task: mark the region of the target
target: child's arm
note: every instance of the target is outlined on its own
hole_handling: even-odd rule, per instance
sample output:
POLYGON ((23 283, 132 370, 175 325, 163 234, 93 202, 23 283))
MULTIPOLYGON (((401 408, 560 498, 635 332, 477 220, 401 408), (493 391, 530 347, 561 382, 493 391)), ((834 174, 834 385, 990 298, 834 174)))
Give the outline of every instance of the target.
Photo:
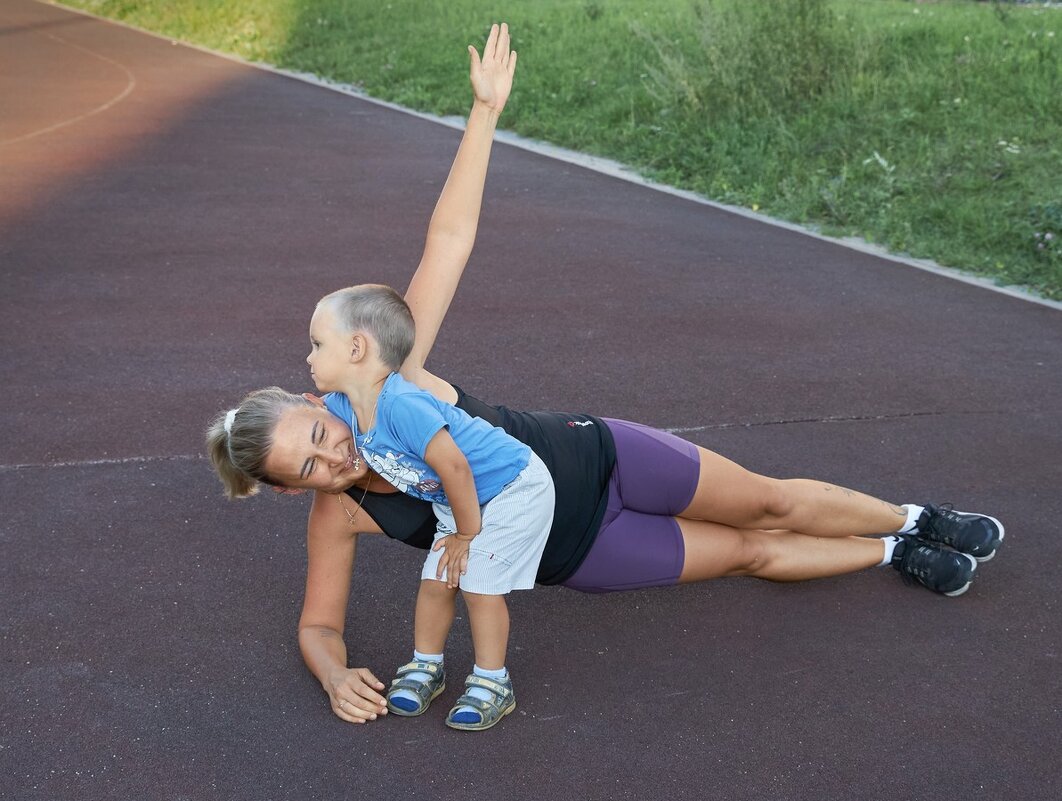
POLYGON ((446 549, 439 562, 436 578, 441 579, 444 569, 447 574, 447 585, 453 589, 459 586, 460 576, 467 570, 467 559, 470 542, 479 533, 481 526, 480 509, 473 474, 465 456, 445 429, 441 429, 433 437, 426 448, 424 460, 439 476, 457 527, 457 533, 441 539, 433 545, 432 550, 446 549))
POLYGON ((402 375, 418 384, 416 373, 421 372, 455 292, 475 241, 487 168, 496 124, 510 93, 517 55, 509 49, 510 42, 507 24, 492 26, 481 60, 474 47, 470 46, 471 64, 470 74, 475 99, 458 152, 431 219, 422 258, 405 295, 416 322, 416 337, 413 349, 403 366, 402 375))

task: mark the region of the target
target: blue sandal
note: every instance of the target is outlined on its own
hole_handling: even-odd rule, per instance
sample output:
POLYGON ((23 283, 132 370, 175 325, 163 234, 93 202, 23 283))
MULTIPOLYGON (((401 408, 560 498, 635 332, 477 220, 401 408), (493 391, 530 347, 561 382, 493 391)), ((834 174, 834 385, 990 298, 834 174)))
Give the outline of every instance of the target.
MULTIPOLYGON (((471 674, 465 680, 466 688, 476 687, 484 689, 492 694, 491 699, 485 700, 466 693, 459 697, 445 720, 448 727, 460 730, 475 731, 485 730, 493 726, 516 708, 516 701, 510 677, 500 681, 471 674), (479 712, 479 721, 454 720, 460 707, 470 707, 479 712)), ((469 714, 465 711, 462 715, 469 714)))
POLYGON ((387 708, 391 713, 401 716, 419 716, 427 710, 432 700, 445 690, 445 674, 442 664, 438 662, 412 661, 400 667, 395 678, 392 682, 387 696, 387 708), (393 694, 400 690, 404 690, 412 693, 418 697, 419 703, 407 698, 393 698, 393 694), (427 673, 431 677, 427 682, 406 678, 411 673, 427 673))

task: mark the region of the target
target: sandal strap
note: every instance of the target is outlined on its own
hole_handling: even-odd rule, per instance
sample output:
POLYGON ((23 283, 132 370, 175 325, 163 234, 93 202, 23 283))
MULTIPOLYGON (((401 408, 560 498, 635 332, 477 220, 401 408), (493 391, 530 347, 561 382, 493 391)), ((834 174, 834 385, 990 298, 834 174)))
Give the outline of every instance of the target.
POLYGON ((396 678, 392 682, 388 692, 388 696, 399 690, 406 690, 415 694, 423 701, 428 701, 435 691, 438 685, 437 681, 424 682, 406 678, 396 678))
POLYGON ((500 706, 496 703, 487 701, 472 695, 465 694, 458 698, 453 709, 457 709, 461 707, 470 707, 476 709, 484 719, 500 711, 500 706))
POLYGON ((426 673, 436 679, 443 671, 443 665, 439 662, 414 660, 400 667, 396 672, 396 677, 401 678, 411 673, 417 672, 426 673))
POLYGON ((487 677, 478 676, 474 674, 470 674, 465 681, 466 688, 471 687, 479 687, 490 692, 498 699, 504 698, 513 694, 512 686, 487 677))

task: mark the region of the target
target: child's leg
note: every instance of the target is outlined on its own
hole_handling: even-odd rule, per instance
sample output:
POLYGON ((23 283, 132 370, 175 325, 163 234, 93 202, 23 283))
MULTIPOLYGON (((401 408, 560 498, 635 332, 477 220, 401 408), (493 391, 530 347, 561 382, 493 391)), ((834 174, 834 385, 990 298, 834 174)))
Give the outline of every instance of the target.
POLYGON ((455 614, 456 589, 448 588, 445 582, 427 579, 421 581, 416 602, 414 644, 417 651, 427 654, 442 654, 455 614))
POLYGON ((446 583, 430 579, 423 579, 419 589, 416 604, 413 660, 401 668, 387 696, 389 710, 400 715, 418 715, 424 712, 430 703, 444 688, 443 653, 447 637, 453 622, 456 590, 448 588, 446 583))
POLYGON ((464 592, 463 596, 468 609, 475 654, 476 665, 486 670, 499 670, 504 668, 509 632, 509 616, 504 595, 486 595, 464 592))
POLYGON ((488 595, 464 591, 463 595, 468 609, 476 660, 472 675, 466 682, 466 691, 448 715, 447 724, 453 728, 470 729, 489 728, 515 707, 515 698, 505 662, 509 629, 509 617, 504 595, 488 595))

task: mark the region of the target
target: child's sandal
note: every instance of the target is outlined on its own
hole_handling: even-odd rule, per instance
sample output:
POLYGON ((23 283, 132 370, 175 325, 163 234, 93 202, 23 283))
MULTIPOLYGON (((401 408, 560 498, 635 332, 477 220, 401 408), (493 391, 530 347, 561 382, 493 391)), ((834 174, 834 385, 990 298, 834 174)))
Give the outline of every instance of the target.
POLYGON ((417 716, 423 714, 428 708, 432 700, 445 690, 445 673, 441 663, 435 662, 412 661, 399 668, 387 694, 387 708, 391 713, 401 716, 417 716), (394 699, 393 694, 400 690, 405 690, 417 696, 419 703, 406 698, 394 699), (431 677, 427 682, 406 678, 411 673, 427 673, 431 677), (407 708, 396 706, 396 702, 413 705, 407 708))
POLYGON ((466 693, 459 697, 447 716, 446 725, 457 730, 479 731, 487 729, 493 726, 517 707, 511 679, 507 677, 503 682, 472 674, 467 677, 465 684, 466 688, 477 687, 487 690, 492 696, 488 701, 466 693), (460 707, 470 707, 479 712, 480 720, 475 722, 454 721, 454 717, 460 707))

